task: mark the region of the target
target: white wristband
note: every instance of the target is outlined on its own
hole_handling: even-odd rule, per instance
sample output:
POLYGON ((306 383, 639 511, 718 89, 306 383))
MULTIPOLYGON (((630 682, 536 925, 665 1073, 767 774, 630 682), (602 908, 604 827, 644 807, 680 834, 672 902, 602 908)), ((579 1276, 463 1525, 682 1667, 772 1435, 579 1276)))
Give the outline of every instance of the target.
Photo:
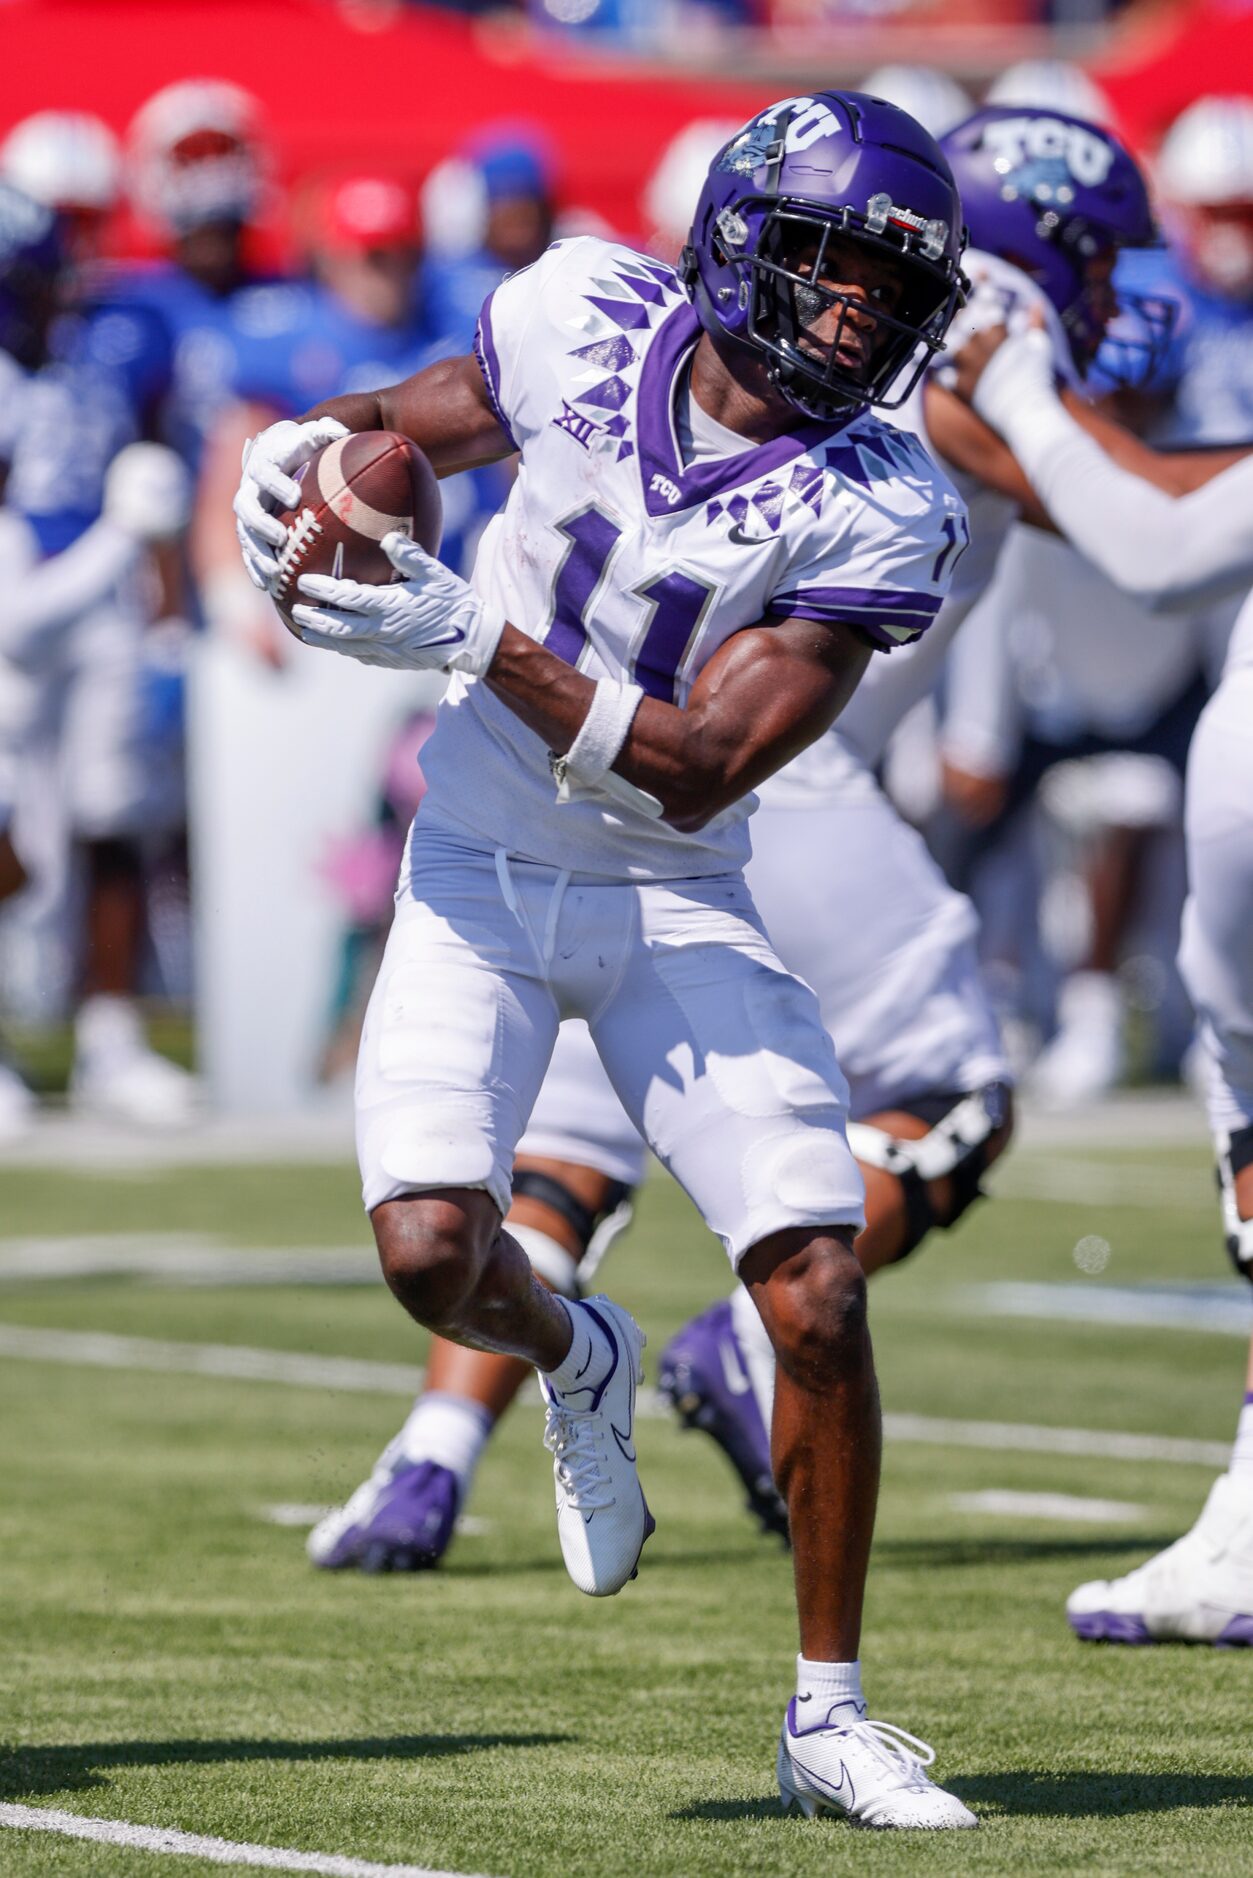
POLYGON ((585 786, 597 783, 611 767, 626 740, 634 717, 644 694, 641 687, 605 678, 597 682, 589 711, 574 741, 564 759, 557 759, 561 770, 559 782, 568 777, 585 786))

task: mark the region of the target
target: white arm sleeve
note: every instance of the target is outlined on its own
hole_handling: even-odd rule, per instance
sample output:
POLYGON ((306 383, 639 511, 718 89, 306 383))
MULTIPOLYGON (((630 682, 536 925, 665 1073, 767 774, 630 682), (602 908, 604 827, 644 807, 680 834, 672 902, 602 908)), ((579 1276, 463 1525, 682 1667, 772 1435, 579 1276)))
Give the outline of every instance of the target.
POLYGON ((1180 611, 1249 587, 1253 580, 1253 458, 1232 467, 1190 494, 1174 498, 1112 461, 1098 442, 1072 417, 1022 348, 1031 341, 1010 339, 993 358, 975 393, 975 409, 1004 437, 1052 520, 1073 545, 1116 585, 1155 612, 1180 611))
POLYGON ((141 550, 134 538, 104 518, 96 522, 63 552, 41 560, 33 534, 19 516, 0 514, 0 575, 4 584, 0 605, 0 653, 18 666, 37 666, 57 632, 106 596, 133 567, 141 550))
POLYGON ((1003 599, 997 582, 992 585, 967 619, 952 648, 947 665, 945 709, 940 739, 943 758, 958 768, 979 776, 1006 776, 1015 768, 1021 741, 1021 713, 1003 599))

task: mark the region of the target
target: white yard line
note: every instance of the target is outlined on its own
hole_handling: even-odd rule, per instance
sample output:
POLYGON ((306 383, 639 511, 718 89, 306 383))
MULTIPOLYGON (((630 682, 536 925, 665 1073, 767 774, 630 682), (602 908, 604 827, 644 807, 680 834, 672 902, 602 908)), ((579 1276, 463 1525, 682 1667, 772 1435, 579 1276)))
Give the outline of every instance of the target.
POLYGON ((1141 1505, 1114 1500, 1074 1495, 990 1489, 983 1491, 950 1495, 949 1504, 954 1510, 979 1515, 1007 1516, 1053 1521, 1101 1524, 1135 1523, 1148 1517, 1148 1509, 1141 1505))
POLYGON ((169 1286, 298 1285, 380 1285, 383 1281, 372 1246, 248 1248, 230 1245, 207 1234, 170 1235, 134 1233, 0 1239, 0 1284, 101 1276, 125 1276, 169 1286))
POLYGON ((421 1386, 425 1371, 417 1366, 234 1345, 178 1342, 97 1332, 52 1330, 0 1324, 0 1354, 22 1359, 124 1370, 145 1370, 279 1383, 327 1390, 397 1394, 412 1397, 421 1386))
POLYGON ((277 1871, 322 1874, 326 1878, 472 1878, 472 1876, 411 1864, 384 1863, 351 1857, 233 1841, 166 1828, 142 1826, 123 1821, 81 1816, 65 1811, 0 1803, 0 1826, 116 1845, 141 1852, 194 1857, 221 1864, 253 1866, 277 1871))
POLYGON ((1231 1454, 1231 1443, 1028 1424, 952 1420, 900 1413, 884 1414, 884 1431, 889 1440, 940 1446, 969 1447, 1018 1453, 1045 1453, 1140 1462, 1167 1462, 1225 1469, 1231 1454))
POLYGON ((1253 1294, 1242 1280, 1190 1285, 1151 1284, 1117 1285, 1088 1281, 1072 1282, 997 1282, 962 1289, 960 1300, 986 1315, 1196 1332, 1248 1338, 1253 1324, 1253 1294))
MULTIPOLYGON (((310 1355, 242 1346, 173 1342, 95 1332, 55 1330, 0 1324, 0 1356, 81 1366, 156 1371, 271 1382, 334 1391, 364 1392, 413 1397, 424 1375, 419 1367, 368 1360, 310 1355)), ((949 1419, 890 1412, 883 1417, 887 1439, 903 1443, 979 1448, 1011 1452, 1064 1454, 1084 1457, 1187 1464, 1222 1469, 1230 1458, 1230 1443, 1027 1424, 949 1419)), ((642 1388, 637 1398, 637 1414, 643 1419, 665 1419, 671 1411, 654 1390, 642 1388)), ((525 1407, 536 1407, 539 1397, 527 1389, 519 1399, 525 1407)))

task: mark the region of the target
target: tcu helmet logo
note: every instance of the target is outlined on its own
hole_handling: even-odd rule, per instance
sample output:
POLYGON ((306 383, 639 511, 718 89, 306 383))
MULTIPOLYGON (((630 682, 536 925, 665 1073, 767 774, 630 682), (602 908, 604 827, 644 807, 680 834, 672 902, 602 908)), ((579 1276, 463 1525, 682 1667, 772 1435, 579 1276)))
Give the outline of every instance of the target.
POLYGON ((841 127, 839 117, 825 104, 805 95, 785 100, 762 115, 758 122, 772 127, 782 116, 785 120, 784 149, 789 154, 807 149, 822 137, 839 132, 841 127))
POLYGON ((790 154, 807 149, 821 138, 840 132, 842 126, 839 118, 828 105, 809 96, 799 96, 784 100, 752 120, 724 151, 716 166, 718 170, 746 176, 751 175, 765 164, 768 154, 780 141, 780 123, 783 154, 790 154))
POLYGON ((998 172, 1005 176, 1026 166, 1059 167, 1082 186, 1097 187, 1106 180, 1115 158, 1112 144, 1097 132, 1056 118, 1037 115, 1027 115, 990 122, 983 133, 998 172))

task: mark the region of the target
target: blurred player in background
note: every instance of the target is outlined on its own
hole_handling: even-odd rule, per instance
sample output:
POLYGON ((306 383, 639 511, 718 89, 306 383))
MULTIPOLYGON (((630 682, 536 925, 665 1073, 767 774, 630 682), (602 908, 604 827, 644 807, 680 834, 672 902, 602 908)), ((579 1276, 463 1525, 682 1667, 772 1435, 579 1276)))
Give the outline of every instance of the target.
MULTIPOLYGON (((1115 593, 1090 567, 1055 544, 1024 535, 1012 545, 997 598, 1004 620, 987 612, 960 649, 950 680, 945 741, 949 802, 968 830, 954 843, 951 819, 939 832, 946 863, 959 884, 972 885, 971 862, 994 892, 999 855, 1021 859, 1024 815, 1041 784, 1080 833, 1091 938, 1057 997, 1057 1029, 1031 1069, 1029 1087, 1039 1099, 1059 1108, 1096 1097, 1117 1082, 1125 1066, 1124 991, 1118 972, 1132 931, 1167 961, 1172 957, 1181 886, 1171 890, 1172 838, 1178 839, 1185 755, 1233 617, 1230 604, 1201 611, 1191 625, 1148 619, 1137 601, 1115 593)), ((1253 223, 1253 102, 1214 98, 1190 107, 1171 129, 1156 164, 1167 227, 1183 246, 1130 251, 1119 258, 1114 286, 1130 303, 1115 320, 1091 376, 1094 392, 1151 441, 1162 446, 1238 443, 1253 438, 1253 271, 1248 267, 1253 223), (1173 333, 1153 338, 1137 308, 1157 303, 1176 310, 1173 333), (1153 353, 1131 390, 1123 366, 1129 352, 1153 353)), ((1174 1068, 1187 1033, 1169 962, 1159 1000, 1155 1068, 1174 1068)), ((1016 904, 1032 899, 1017 882, 1016 904)))
POLYGON ((56 213, 69 260, 78 269, 88 268, 99 259, 107 223, 117 204, 120 192, 121 154, 115 137, 105 122, 87 113, 45 111, 22 120, 0 144, 0 175, 28 196, 56 213))
POLYGON ((473 331, 483 302, 506 276, 538 260, 553 238, 555 217, 553 163, 544 135, 536 128, 502 126, 485 131, 443 169, 443 186, 451 198, 449 209, 460 225, 456 240, 433 245, 425 273, 427 316, 432 330, 459 347, 473 331))
MULTIPOLYGON (((22 842, 22 809, 46 820, 53 804, 33 801, 32 767, 42 754, 48 760, 86 898, 84 940, 77 968, 73 1099, 85 1106, 125 1120, 162 1125, 185 1121, 193 1098, 190 1078, 148 1047, 135 1002, 145 950, 142 837, 163 817, 164 805, 152 800, 141 675, 145 632, 153 602, 139 577, 142 547, 174 538, 187 523, 187 476, 168 449, 135 442, 140 422, 132 383, 111 364, 90 309, 68 310, 63 302, 67 261, 54 214, 5 184, 0 186, 0 368, 4 375, 0 443, 4 474, 5 601, 0 618, 0 732, 5 860, 0 876, 14 890, 13 855, 22 842)), ((9 1075, 6 1106, 13 1117, 27 1105, 9 1075)))

